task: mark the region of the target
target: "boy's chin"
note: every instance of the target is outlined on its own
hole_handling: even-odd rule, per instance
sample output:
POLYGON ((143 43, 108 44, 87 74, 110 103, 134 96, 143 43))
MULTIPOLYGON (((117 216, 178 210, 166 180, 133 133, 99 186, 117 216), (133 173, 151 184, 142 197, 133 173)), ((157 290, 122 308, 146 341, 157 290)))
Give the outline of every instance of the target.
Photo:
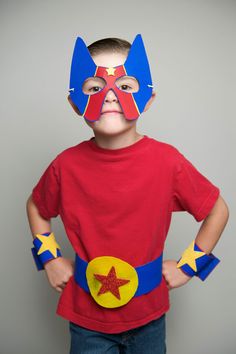
POLYGON ((90 121, 86 119, 85 118, 87 125, 94 129, 96 128, 100 131, 107 132, 112 134, 121 132, 121 131, 125 130, 132 125, 138 120, 136 119, 130 120, 126 119, 123 113, 111 114, 106 113, 108 114, 105 114, 101 115, 99 119, 95 121, 90 121))
POLYGON ((132 125, 133 127, 134 122, 129 121, 125 120, 126 121, 122 120, 122 121, 117 119, 116 121, 111 119, 109 120, 111 121, 107 121, 100 119, 102 120, 97 121, 93 124, 91 126, 92 129, 99 134, 105 135, 108 136, 112 136, 119 135, 125 132, 131 128, 132 125))

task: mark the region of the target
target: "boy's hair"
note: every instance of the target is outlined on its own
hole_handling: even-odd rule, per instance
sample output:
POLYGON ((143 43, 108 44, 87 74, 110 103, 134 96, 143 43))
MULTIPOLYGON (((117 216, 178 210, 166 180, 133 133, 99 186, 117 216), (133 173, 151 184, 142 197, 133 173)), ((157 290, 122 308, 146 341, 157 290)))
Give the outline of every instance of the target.
POLYGON ((117 38, 105 38, 94 42, 87 47, 92 57, 93 56, 102 53, 106 52, 125 53, 123 52, 128 53, 129 50, 131 46, 131 44, 127 41, 123 39, 117 38))

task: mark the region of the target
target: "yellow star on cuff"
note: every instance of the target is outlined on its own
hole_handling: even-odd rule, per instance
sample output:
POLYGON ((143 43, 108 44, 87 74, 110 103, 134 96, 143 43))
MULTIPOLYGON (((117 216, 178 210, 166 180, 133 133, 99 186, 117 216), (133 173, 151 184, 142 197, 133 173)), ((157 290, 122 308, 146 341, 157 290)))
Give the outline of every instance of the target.
POLYGON ((110 75, 114 76, 115 75, 115 71, 116 69, 112 67, 110 67, 106 69, 107 73, 108 76, 112 76, 110 75))
POLYGON ((195 251, 194 248, 194 240, 189 246, 183 253, 181 258, 177 265, 177 268, 180 268, 182 265, 187 264, 196 272, 197 270, 197 268, 195 260, 205 255, 205 253, 200 251, 195 251))
POLYGON ((60 249, 60 247, 57 243, 55 237, 53 233, 52 232, 49 236, 45 236, 40 234, 36 234, 36 236, 42 243, 41 247, 40 248, 37 253, 39 255, 45 251, 47 251, 47 250, 51 252, 56 259, 57 255, 57 248, 60 249))

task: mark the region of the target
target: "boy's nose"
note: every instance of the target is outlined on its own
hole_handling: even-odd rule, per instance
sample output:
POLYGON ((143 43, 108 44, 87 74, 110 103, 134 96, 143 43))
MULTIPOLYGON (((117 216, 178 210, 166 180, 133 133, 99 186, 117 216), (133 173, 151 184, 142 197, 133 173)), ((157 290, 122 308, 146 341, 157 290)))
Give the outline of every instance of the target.
POLYGON ((118 102, 118 99, 113 91, 114 90, 109 90, 107 93, 106 97, 105 98, 105 102, 118 102))

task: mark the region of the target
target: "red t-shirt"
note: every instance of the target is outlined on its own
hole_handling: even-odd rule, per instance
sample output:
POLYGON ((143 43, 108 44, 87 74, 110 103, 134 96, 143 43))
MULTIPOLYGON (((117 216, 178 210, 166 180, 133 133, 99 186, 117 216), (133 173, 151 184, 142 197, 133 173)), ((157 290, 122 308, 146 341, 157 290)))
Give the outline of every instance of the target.
MULTIPOLYGON (((205 177, 173 146, 145 135, 142 139, 126 147, 112 150, 99 147, 93 138, 82 142, 59 153, 44 172, 32 193, 33 199, 42 217, 48 219, 60 215, 68 238, 74 250, 80 257, 88 262, 95 257, 106 255, 117 257, 129 263, 134 267, 142 265, 156 259, 163 251, 173 211, 188 211, 197 221, 201 221, 208 215, 219 195, 219 189, 205 177)), ((89 329, 107 333, 117 333, 143 325, 167 312, 170 306, 167 286, 163 277, 160 285, 149 293, 132 298, 126 305, 111 309, 98 305, 90 295, 79 287, 72 276, 61 294, 57 309, 57 314, 77 324, 89 329)))

